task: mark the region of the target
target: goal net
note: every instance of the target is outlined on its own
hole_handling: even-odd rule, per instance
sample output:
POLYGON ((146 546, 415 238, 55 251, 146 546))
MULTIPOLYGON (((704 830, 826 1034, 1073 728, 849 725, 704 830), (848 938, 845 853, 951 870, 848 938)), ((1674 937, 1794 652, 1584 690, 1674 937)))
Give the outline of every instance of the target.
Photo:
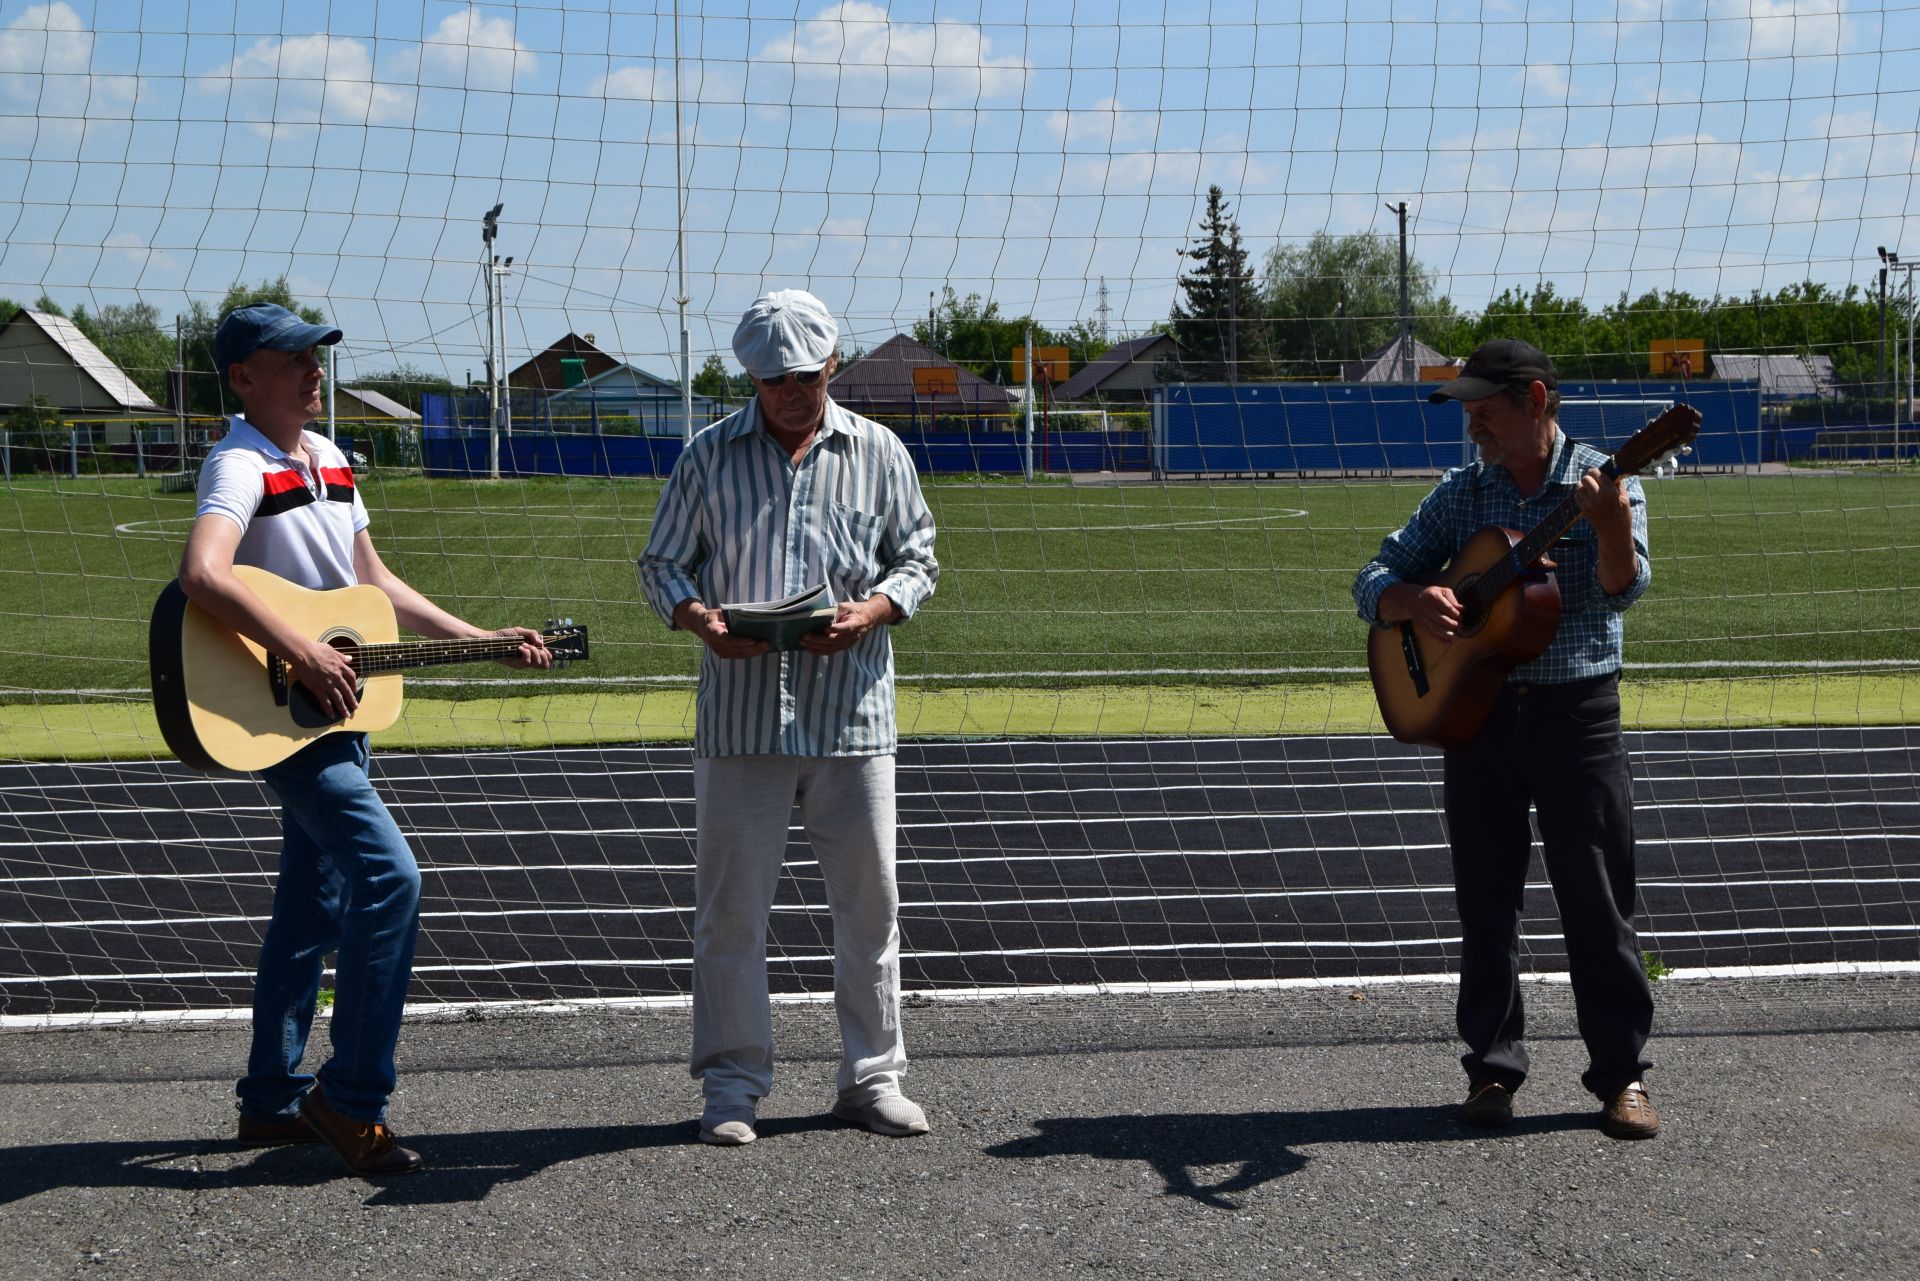
MULTIPOLYGON (((591 659, 547 677, 482 666, 409 675, 404 718, 376 740, 375 778, 420 857, 426 888, 416 1002, 683 1001, 691 961, 693 644, 644 608, 633 569, 683 438, 754 394, 728 344, 739 313, 764 289, 810 288, 841 323, 836 400, 901 434, 938 523, 939 592, 894 638, 899 675, 901 908, 907 985, 923 995, 1442 980, 1458 945, 1435 756, 1385 738, 1367 682, 1353 576, 1463 450, 1458 408, 1425 397, 1482 340, 1521 336, 1556 360, 1570 435, 1613 445, 1670 403, 1702 409, 1698 462, 1647 488, 1655 583, 1627 618, 1625 705, 1635 776, 1643 940, 1651 964, 1689 974, 1911 967, 1920 962, 1920 495, 1912 387, 1916 25, 1910 11, 1732 3, 1689 18, 1632 5, 1601 21, 1358 4, 1156 6, 753 0, 726 7, 358 0, 321 11, 5 0, 0 16, 0 1015, 10 1020, 214 1014, 244 1009, 277 866, 279 815, 258 780, 182 766, 157 734, 148 687, 148 620, 193 518, 192 470, 236 403, 212 367, 211 332, 228 306, 271 297, 342 327, 323 430, 353 451, 377 547, 400 575, 457 614, 491 626, 569 617, 591 630, 591 659), (1058 363, 1045 432, 1019 417, 1029 362, 1058 363)), ((830 991, 831 933, 820 872, 796 829, 771 930, 775 988, 797 998, 830 991)), ((1565 969, 1552 897, 1535 865, 1521 934, 1530 974, 1565 969)))

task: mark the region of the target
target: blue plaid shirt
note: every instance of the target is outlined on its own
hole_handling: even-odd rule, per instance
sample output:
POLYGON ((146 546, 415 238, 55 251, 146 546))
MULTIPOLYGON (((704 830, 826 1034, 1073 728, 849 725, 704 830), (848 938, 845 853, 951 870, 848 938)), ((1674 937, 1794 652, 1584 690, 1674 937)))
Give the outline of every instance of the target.
MULTIPOLYGON (((758 400, 703 431, 689 443, 664 486, 638 573, 649 603, 670 627, 678 604, 694 598, 709 606, 783 598, 824 581, 836 601, 857 601, 884 593, 906 619, 933 593, 938 573, 934 524, 909 453, 895 433, 828 400, 818 436, 797 465, 761 426, 758 400)), ((702 646, 694 752, 699 757, 752 755, 845 756, 892 754, 897 742, 891 628, 879 626, 840 653, 825 657, 801 649, 724 661, 702 646)))
MULTIPOLYGON (((1386 537, 1377 556, 1360 571, 1352 588, 1360 617, 1377 626, 1379 596, 1395 582, 1435 574, 1480 528, 1492 524, 1528 532, 1575 489, 1586 471, 1607 461, 1607 455, 1556 432, 1554 450, 1543 489, 1533 496, 1522 496, 1505 467, 1478 462, 1449 471, 1401 529, 1386 537)), ((1629 499, 1636 568, 1634 580, 1619 594, 1606 593, 1598 583, 1598 542, 1594 529, 1583 519, 1566 532, 1549 550, 1562 600, 1562 618, 1554 638, 1542 655, 1510 672, 1508 680, 1547 684, 1564 683, 1618 671, 1622 665, 1623 613, 1645 592, 1651 580, 1644 493, 1637 478, 1628 478, 1623 485, 1629 499)))

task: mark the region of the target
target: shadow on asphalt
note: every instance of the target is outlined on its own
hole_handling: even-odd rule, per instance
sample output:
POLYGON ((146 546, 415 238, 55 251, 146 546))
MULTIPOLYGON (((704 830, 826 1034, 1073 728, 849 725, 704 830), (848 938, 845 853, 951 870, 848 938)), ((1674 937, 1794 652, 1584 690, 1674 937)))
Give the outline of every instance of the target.
POLYGON ((1598 1111, 1518 1117, 1503 1131, 1474 1130, 1459 1121, 1455 1105, 1226 1114, 1166 1114, 1042 1119, 1034 1122, 1039 1133, 984 1149, 988 1155, 1006 1158, 1077 1156, 1148 1164, 1164 1179, 1166 1195, 1182 1196, 1219 1209, 1238 1210, 1243 1206, 1229 1197, 1301 1170, 1309 1159, 1296 1149, 1318 1143, 1399 1143, 1482 1140, 1579 1129, 1597 1130, 1598 1111), (1231 1170, 1213 1182, 1201 1182, 1200 1171, 1231 1170))
MULTIPOLYGON (((315 1186, 349 1176, 330 1150, 317 1143, 251 1151, 221 1140, 52 1143, 11 1149, 0 1175, 0 1206, 60 1187, 143 1188, 197 1192, 227 1188, 315 1186), (252 1157, 229 1167, 222 1162, 235 1156, 252 1157)), ((497 1185, 529 1178, 551 1167, 608 1153, 697 1143, 696 1121, 664 1125, 631 1125, 406 1135, 402 1141, 420 1150, 428 1166, 422 1174, 384 1181, 368 1179, 370 1205, 418 1205, 483 1200, 497 1185)), ((762 1137, 844 1127, 827 1115, 763 1120, 758 1127, 762 1137)))

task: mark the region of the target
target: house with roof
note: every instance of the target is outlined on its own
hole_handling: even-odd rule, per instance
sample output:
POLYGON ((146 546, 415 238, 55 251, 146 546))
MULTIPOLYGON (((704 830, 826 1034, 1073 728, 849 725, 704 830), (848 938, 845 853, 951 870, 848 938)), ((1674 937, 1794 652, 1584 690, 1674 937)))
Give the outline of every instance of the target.
POLYGON ((375 390, 336 386, 334 390, 336 418, 361 420, 376 424, 388 422, 399 423, 417 423, 421 416, 399 402, 375 390))
POLYGON ((1342 374, 1343 381, 1355 383, 1387 383, 1417 381, 1423 380, 1422 370, 1455 367, 1459 362, 1411 336, 1406 336, 1409 346, 1403 351, 1403 335, 1396 335, 1391 341, 1371 353, 1347 364, 1342 374))
POLYGON ((40 396, 66 419, 156 415, 166 413, 73 323, 63 316, 21 308, 0 329, 0 411, 28 404, 40 396))
POLYGON ((507 383, 511 393, 554 394, 613 369, 623 362, 596 346, 593 334, 581 335, 570 332, 546 349, 508 372, 507 383))
POLYGON ((1768 399, 1838 399, 1842 393, 1835 377, 1831 358, 1823 355, 1776 355, 1752 353, 1713 353, 1710 358, 1712 377, 1719 379, 1758 382, 1762 397, 1768 399))
POLYGON ((1059 401, 1096 400, 1103 404, 1146 404, 1159 383, 1156 370, 1164 360, 1180 360, 1185 352, 1170 334, 1154 333, 1123 341, 1083 367, 1053 390, 1054 398, 1059 401))
MULTIPOLYGON (((605 432, 611 423, 614 430, 632 434, 681 438, 685 432, 685 409, 679 381, 666 379, 626 362, 618 362, 571 387, 547 395, 544 410, 549 429, 561 433, 605 432)), ((696 393, 691 397, 694 433, 729 412, 720 400, 696 393)))
POLYGON ((856 414, 920 427, 948 420, 975 419, 1007 420, 1022 400, 1020 391, 998 386, 965 369, 904 334, 900 333, 836 372, 829 385, 833 400, 856 414), (931 381, 938 381, 953 390, 921 391, 931 381), (931 380, 925 373, 916 380, 916 371, 942 371, 931 380))

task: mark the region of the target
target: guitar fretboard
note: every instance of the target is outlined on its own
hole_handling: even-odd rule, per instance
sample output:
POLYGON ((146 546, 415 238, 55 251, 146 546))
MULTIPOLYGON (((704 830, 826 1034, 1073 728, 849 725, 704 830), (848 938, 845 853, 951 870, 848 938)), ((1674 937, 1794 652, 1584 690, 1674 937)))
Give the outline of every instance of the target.
POLYGON ((353 653, 355 670, 364 675, 393 672, 419 667, 494 660, 506 657, 517 651, 523 642, 513 638, 491 637, 456 640, 396 642, 361 645, 353 653))

